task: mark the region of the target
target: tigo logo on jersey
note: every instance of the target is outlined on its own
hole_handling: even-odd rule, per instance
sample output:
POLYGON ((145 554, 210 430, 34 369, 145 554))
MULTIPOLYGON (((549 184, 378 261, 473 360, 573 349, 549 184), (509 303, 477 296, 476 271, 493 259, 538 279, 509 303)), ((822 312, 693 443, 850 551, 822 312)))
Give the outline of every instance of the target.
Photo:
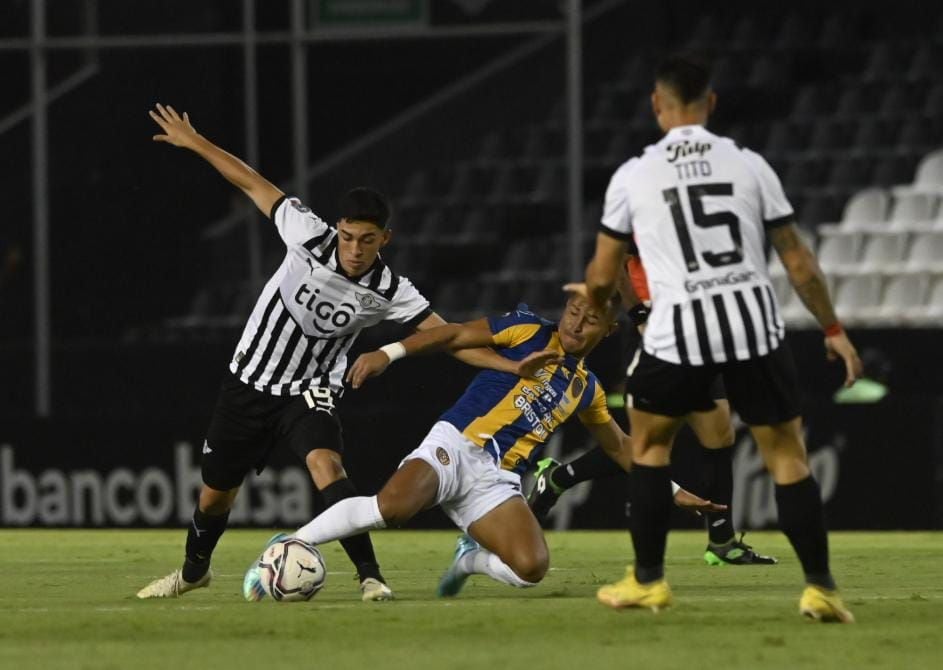
POLYGON ((326 300, 317 301, 321 292, 321 288, 316 288, 312 291, 307 284, 301 284, 294 297, 295 302, 299 305, 303 305, 308 311, 313 311, 316 317, 312 323, 313 327, 322 334, 333 334, 336 330, 324 328, 319 323, 325 325, 332 325, 337 329, 347 326, 351 321, 357 307, 351 303, 344 302, 337 306, 326 300))

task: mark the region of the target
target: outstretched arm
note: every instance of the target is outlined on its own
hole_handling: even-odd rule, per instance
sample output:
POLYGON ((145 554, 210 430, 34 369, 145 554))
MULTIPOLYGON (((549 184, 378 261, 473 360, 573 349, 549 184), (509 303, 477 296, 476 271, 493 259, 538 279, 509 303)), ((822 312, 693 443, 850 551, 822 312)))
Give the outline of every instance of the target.
POLYGON ((863 366, 854 346, 840 325, 830 298, 825 278, 813 253, 801 238, 794 222, 770 229, 768 233, 771 242, 782 262, 790 281, 806 308, 811 312, 825 332, 825 347, 829 360, 840 358, 844 361, 846 368, 845 386, 850 386, 863 374, 863 366))
MULTIPOLYGON (((470 327, 467 332, 462 332, 462 325, 450 324, 458 328, 447 342, 436 344, 440 337, 445 337, 447 333, 437 335, 430 339, 413 346, 432 347, 429 351, 445 349, 457 359, 471 366, 509 372, 514 372, 513 362, 499 355, 491 348, 494 343, 486 318, 464 324, 470 327)), ((434 312, 416 326, 416 330, 421 333, 451 325, 434 312)), ((423 353, 424 350, 406 353, 423 353)))
POLYGON ((381 374, 391 362, 405 356, 429 353, 446 350, 456 352, 456 356, 470 364, 530 378, 543 366, 559 358, 559 354, 551 351, 535 352, 519 362, 502 357, 488 347, 494 346, 494 338, 486 318, 462 324, 447 324, 434 314, 418 325, 419 331, 399 342, 387 345, 378 350, 361 355, 349 369, 347 377, 353 388, 358 388, 370 377, 381 374), (458 357, 458 351, 464 351, 465 358, 458 357), (442 325, 436 325, 433 319, 441 321, 442 325))
POLYGON ((228 181, 243 191, 266 216, 271 216, 271 210, 276 201, 285 194, 237 157, 223 150, 198 133, 191 124, 188 114, 184 112, 182 117, 170 106, 164 106, 158 103, 155 110, 149 111, 149 115, 163 129, 163 134, 154 135, 153 140, 188 149, 196 153, 209 163, 228 181))

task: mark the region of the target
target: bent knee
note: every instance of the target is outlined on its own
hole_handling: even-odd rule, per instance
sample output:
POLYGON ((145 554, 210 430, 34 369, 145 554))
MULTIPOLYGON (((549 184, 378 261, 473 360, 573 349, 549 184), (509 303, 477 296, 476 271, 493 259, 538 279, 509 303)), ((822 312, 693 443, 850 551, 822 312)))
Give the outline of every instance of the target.
POLYGON ((399 527, 404 525, 417 513, 408 502, 393 496, 385 496, 382 491, 377 500, 378 507, 381 515, 388 527, 399 527))
POLYGON ((720 449, 733 446, 735 439, 735 434, 732 427, 729 423, 721 428, 717 428, 702 438, 702 443, 705 448, 712 449, 720 449))
POLYGON ((213 516, 223 515, 231 509, 239 489, 239 487, 225 491, 213 489, 204 484, 200 493, 198 505, 201 512, 213 516))
POLYGON ((306 466, 319 489, 322 489, 340 479, 346 477, 341 458, 337 452, 325 449, 316 449, 308 453, 305 459, 306 466))
POLYGON ((534 584, 539 583, 546 575, 549 569, 549 555, 545 550, 516 557, 514 564, 510 566, 515 573, 521 580, 534 584))

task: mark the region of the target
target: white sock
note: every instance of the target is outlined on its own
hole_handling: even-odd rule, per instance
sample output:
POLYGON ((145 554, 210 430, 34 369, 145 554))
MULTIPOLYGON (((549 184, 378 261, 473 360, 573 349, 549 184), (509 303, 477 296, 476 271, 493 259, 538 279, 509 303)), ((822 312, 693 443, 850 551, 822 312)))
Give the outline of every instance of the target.
POLYGON ((358 496, 339 501, 294 533, 294 537, 315 545, 346 538, 369 530, 386 528, 386 523, 380 513, 377 497, 358 496))
POLYGON ((484 574, 503 583, 520 588, 524 588, 536 586, 536 584, 522 579, 506 564, 496 555, 484 549, 478 549, 467 553, 458 561, 458 568, 468 574, 484 574))

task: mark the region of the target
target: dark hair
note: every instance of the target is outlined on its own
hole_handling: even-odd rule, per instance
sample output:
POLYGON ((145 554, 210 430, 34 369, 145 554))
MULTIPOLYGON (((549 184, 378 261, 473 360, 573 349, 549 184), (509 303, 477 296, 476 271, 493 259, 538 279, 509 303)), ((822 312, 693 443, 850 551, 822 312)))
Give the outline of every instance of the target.
POLYGON ((390 205, 388 200, 382 193, 366 187, 357 187, 347 192, 341 199, 339 208, 341 218, 353 221, 363 221, 372 223, 382 229, 386 228, 390 215, 390 205))
POLYGON ((711 74, 709 65, 704 59, 690 54, 677 54, 668 57, 659 64, 655 72, 655 81, 671 88, 683 104, 689 104, 702 98, 709 92, 711 74))

